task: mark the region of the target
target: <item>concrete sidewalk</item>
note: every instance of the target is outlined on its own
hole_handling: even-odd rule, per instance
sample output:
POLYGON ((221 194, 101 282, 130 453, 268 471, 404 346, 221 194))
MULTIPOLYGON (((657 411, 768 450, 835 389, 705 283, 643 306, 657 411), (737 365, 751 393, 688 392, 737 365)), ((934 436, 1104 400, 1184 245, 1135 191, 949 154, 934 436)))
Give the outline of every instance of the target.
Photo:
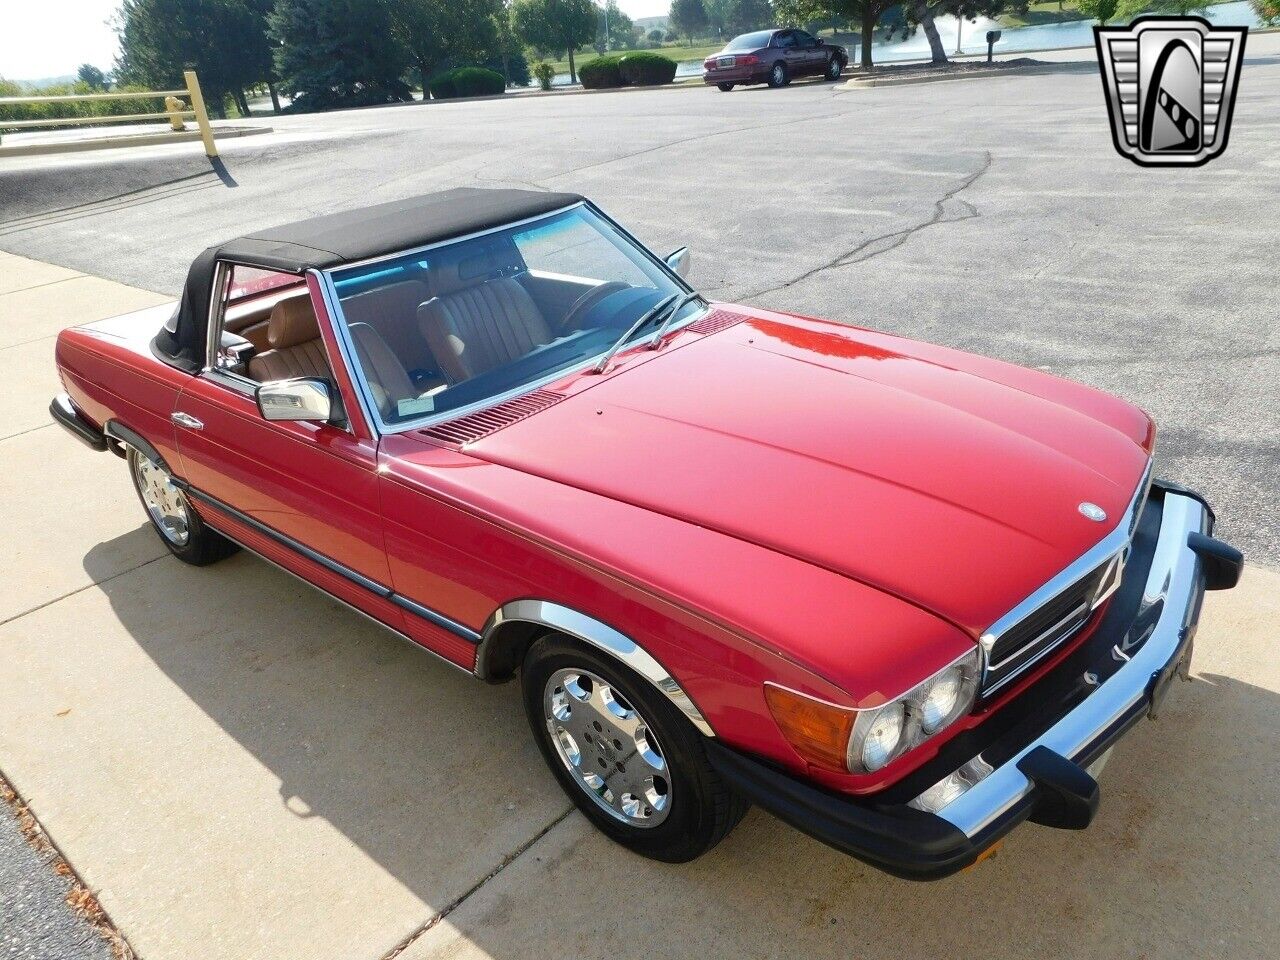
POLYGON ((1126 738, 1103 777, 1104 804, 1096 824, 1084 834, 1021 828, 996 858, 969 873, 929 886, 896 881, 822 847, 757 811, 714 853, 689 866, 666 866, 637 859, 594 833, 557 789, 528 736, 515 687, 487 687, 435 661, 249 554, 200 570, 173 561, 147 527, 120 460, 86 450, 48 422, 44 407, 55 389, 51 337, 58 328, 159 301, 161 296, 5 254, 0 259, 0 372, 13 387, 0 424, 0 517, 12 548, 0 557, 0 573, 11 586, 0 601, 0 766, 144 960, 381 960, 392 957, 806 957, 974 955, 1001 957, 1273 957, 1279 949, 1276 744, 1280 731, 1280 668, 1272 646, 1280 623, 1280 575, 1252 567, 1238 591, 1208 598, 1192 683, 1175 687, 1165 715, 1126 738))

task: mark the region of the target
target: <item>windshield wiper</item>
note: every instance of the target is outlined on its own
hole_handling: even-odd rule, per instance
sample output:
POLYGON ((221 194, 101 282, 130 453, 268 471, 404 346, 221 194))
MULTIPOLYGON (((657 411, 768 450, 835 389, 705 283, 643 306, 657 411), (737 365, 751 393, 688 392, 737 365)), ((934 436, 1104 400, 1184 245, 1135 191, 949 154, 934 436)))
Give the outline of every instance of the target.
POLYGON ((698 292, 690 292, 681 297, 678 301, 667 313, 648 345, 648 349, 657 350, 663 335, 670 324, 687 304, 695 300, 704 300, 698 292))
POLYGON ((670 294, 636 320, 592 369, 593 373, 598 374, 603 373, 612 357, 641 329, 653 320, 657 315, 678 298, 678 294, 670 294))

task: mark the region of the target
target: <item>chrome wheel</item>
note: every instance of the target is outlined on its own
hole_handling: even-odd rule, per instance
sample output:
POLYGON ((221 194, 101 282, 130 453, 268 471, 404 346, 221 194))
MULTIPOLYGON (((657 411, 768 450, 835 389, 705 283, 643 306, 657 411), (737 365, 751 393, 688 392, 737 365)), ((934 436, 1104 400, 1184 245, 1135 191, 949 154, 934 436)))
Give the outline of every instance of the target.
POLYGON ((671 782, 664 754, 649 724, 610 682, 586 670, 561 668, 548 679, 543 695, 544 719, 557 753, 574 780, 602 809, 626 825, 643 828, 655 827, 666 819, 671 807, 671 782))
POLYGON ((842 72, 842 65, 838 57, 833 56, 829 62, 826 74, 827 79, 833 81, 839 78, 842 72))
POLYGON ((771 75, 771 84, 775 87, 780 87, 785 83, 786 77, 786 73, 785 69, 781 64, 777 64, 772 68, 771 75))
POLYGON ((136 450, 131 450, 130 459, 136 483, 145 507, 156 526, 167 540, 177 548, 187 545, 190 535, 190 514, 185 494, 173 484, 171 475, 161 466, 136 450))

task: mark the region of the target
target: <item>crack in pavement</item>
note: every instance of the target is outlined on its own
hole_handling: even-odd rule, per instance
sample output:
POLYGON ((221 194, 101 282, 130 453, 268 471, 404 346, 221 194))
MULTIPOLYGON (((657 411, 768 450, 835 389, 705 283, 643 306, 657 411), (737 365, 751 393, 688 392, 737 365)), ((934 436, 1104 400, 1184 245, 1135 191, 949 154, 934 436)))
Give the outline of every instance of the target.
POLYGON ((60 602, 65 599, 133 572, 146 566, 164 559, 171 554, 167 552, 159 556, 155 557, 106 577, 69 591, 4 619, 0 621, 0 627, 15 621, 60 602))
POLYGON ((942 222, 955 223, 981 216, 976 208, 965 200, 958 200, 968 210, 964 215, 950 218, 945 217, 947 202, 954 199, 988 172, 993 162, 991 151, 985 151, 983 161, 977 170, 965 177, 961 182, 934 201, 934 210, 931 216, 919 224, 873 237, 828 261, 780 284, 750 293, 744 294, 744 298, 755 298, 787 288, 828 270, 855 264, 877 257, 899 247, 916 234, 942 222), (882 244, 880 248, 867 252, 873 245, 882 244))
POLYGON ((507 856, 493 869, 415 930, 383 956, 380 960, 394 960, 425 934, 435 927, 458 907, 532 847, 553 829, 567 819, 577 808, 571 803, 568 808, 528 840, 507 856))

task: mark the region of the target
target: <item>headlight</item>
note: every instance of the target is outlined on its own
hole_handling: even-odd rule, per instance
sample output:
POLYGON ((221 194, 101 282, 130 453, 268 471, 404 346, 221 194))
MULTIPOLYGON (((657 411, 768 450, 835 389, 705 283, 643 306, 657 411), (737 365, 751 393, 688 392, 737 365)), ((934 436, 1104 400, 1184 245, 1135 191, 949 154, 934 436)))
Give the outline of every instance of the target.
POLYGON ((895 756, 902 741, 906 717, 904 703, 895 702, 873 712, 869 721, 863 724, 860 737, 856 731, 850 742, 850 759, 859 762, 849 764, 851 769, 858 765, 869 771, 880 769, 895 756))
POLYGON ((766 681, 764 689, 766 703, 783 736, 803 759, 819 767, 842 772, 873 772, 952 724, 972 707, 977 688, 979 656, 977 647, 898 698, 878 707, 860 710, 825 701, 766 681))
POLYGON ((958 665, 947 668, 930 681, 919 705, 921 727, 924 733, 931 735, 937 732, 954 719, 956 708, 960 703, 964 679, 962 668, 958 665))
POLYGON ((878 709, 859 711, 850 739, 848 755, 848 769, 852 772, 873 772, 947 727, 971 708, 977 689, 979 654, 977 648, 946 667, 896 700, 878 709))

